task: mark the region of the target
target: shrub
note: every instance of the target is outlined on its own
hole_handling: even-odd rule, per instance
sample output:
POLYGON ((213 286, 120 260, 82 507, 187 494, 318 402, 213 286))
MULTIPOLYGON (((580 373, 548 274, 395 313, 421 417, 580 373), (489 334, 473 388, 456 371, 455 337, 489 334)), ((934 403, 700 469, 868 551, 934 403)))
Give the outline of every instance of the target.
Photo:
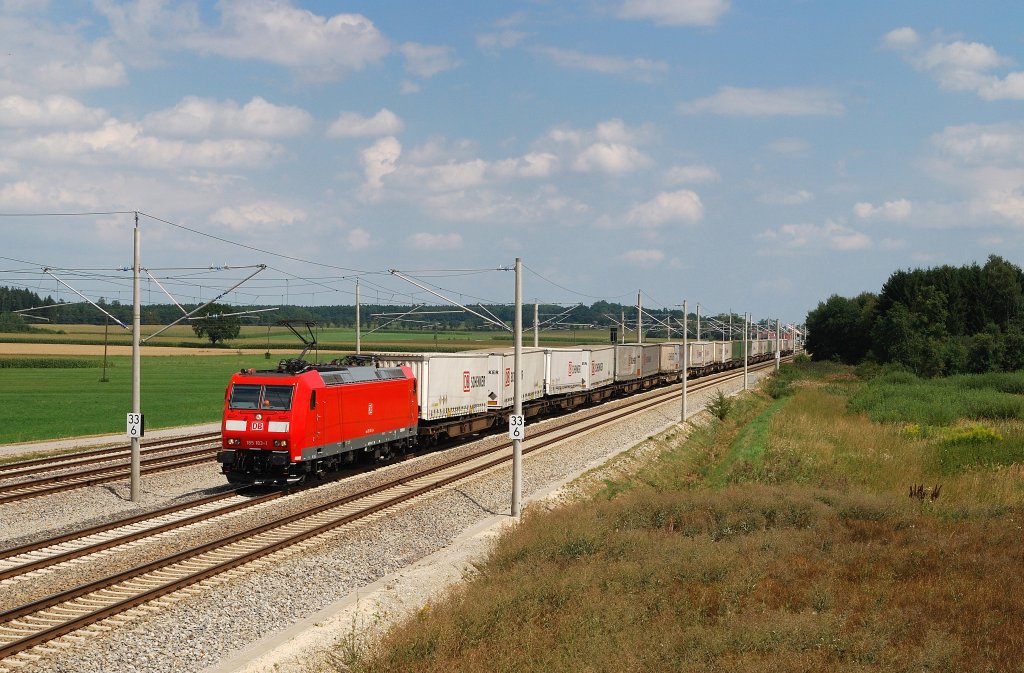
POLYGON ((728 416, 732 409, 733 401, 720 390, 708 405, 709 412, 720 420, 724 420, 728 416))
POLYGON ((790 381, 777 375, 773 374, 766 379, 763 385, 764 392, 774 399, 779 399, 791 393, 791 388, 790 381))

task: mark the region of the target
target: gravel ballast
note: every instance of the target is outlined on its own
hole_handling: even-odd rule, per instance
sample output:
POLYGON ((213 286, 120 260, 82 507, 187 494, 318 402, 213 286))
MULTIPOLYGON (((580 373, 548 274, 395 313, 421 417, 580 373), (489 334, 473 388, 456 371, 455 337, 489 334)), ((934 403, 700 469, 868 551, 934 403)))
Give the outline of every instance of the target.
MULTIPOLYGON (((400 509, 322 537, 292 553, 276 555, 229 578, 215 578, 199 585, 192 595, 160 609, 137 609, 99 637, 78 637, 74 645, 51 646, 53 653, 17 671, 202 673, 307 671, 316 662, 330 657, 330 648, 362 641, 414 610, 472 569, 472 560, 482 558, 501 526, 509 524, 511 469, 510 465, 419 499, 400 509)), ((524 458, 523 493, 526 501, 545 497, 568 480, 678 423, 679 406, 670 402, 608 428, 586 433, 524 458)), ((12 546, 11 538, 28 539, 137 511, 126 497, 127 482, 0 506, 0 519, 6 532, 4 546, 12 546)), ((216 466, 206 465, 148 477, 143 492, 147 508, 225 488, 216 466)), ((455 452, 472 450, 467 446, 386 467, 330 488, 339 492, 390 479, 427 461, 448 461, 455 452)), ((690 414, 700 412, 712 391, 691 394, 690 414)), ((725 392, 736 392, 743 384, 739 379, 723 385, 725 392)), ((473 449, 504 438, 494 436, 472 444, 473 449)))

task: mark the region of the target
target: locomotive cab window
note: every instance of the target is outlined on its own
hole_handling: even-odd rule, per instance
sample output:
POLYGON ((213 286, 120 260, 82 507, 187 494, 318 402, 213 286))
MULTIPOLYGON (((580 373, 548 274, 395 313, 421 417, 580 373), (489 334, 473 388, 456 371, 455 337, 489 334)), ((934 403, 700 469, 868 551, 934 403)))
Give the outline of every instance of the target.
POLYGON ((292 386, 281 386, 269 385, 265 386, 252 384, 235 384, 231 390, 229 401, 229 408, 237 409, 290 410, 293 391, 292 386))
POLYGON ((293 389, 291 386, 280 386, 266 385, 264 389, 262 404, 262 409, 283 410, 287 410, 291 408, 291 404, 293 389))
POLYGON ((260 394, 262 386, 258 385, 242 384, 235 384, 231 389, 229 403, 229 407, 233 409, 258 409, 260 394))

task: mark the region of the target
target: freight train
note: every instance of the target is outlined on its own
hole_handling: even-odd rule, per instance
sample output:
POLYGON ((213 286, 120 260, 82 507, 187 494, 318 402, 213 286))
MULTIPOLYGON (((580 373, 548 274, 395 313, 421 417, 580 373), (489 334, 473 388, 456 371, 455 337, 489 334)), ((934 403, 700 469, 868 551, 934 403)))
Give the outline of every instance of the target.
MULTIPOLYGON (((222 449, 216 456, 230 483, 296 483, 362 460, 385 460, 417 446, 431 446, 445 440, 503 427, 514 406, 513 349, 451 353, 381 354, 314 365, 299 359, 282 361, 275 370, 244 369, 234 374, 226 390, 222 426, 222 449)), ((531 417, 590 404, 681 381, 684 345, 680 343, 577 346, 566 348, 522 348, 519 374, 524 416, 531 417)), ((744 365, 744 341, 695 341, 686 343, 688 379, 744 365)), ((753 364, 793 352, 793 339, 748 340, 746 357, 753 364)))

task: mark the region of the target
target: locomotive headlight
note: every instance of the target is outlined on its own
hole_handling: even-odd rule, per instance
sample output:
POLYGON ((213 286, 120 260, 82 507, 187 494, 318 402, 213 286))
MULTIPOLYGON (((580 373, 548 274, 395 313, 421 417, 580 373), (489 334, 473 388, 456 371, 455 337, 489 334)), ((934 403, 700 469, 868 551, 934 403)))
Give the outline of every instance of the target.
POLYGON ((236 446, 240 445, 240 439, 236 438, 229 438, 226 443, 230 446, 236 446))
POLYGON ((274 444, 275 447, 287 447, 288 445, 288 441, 286 440, 274 440, 273 444, 274 444))

